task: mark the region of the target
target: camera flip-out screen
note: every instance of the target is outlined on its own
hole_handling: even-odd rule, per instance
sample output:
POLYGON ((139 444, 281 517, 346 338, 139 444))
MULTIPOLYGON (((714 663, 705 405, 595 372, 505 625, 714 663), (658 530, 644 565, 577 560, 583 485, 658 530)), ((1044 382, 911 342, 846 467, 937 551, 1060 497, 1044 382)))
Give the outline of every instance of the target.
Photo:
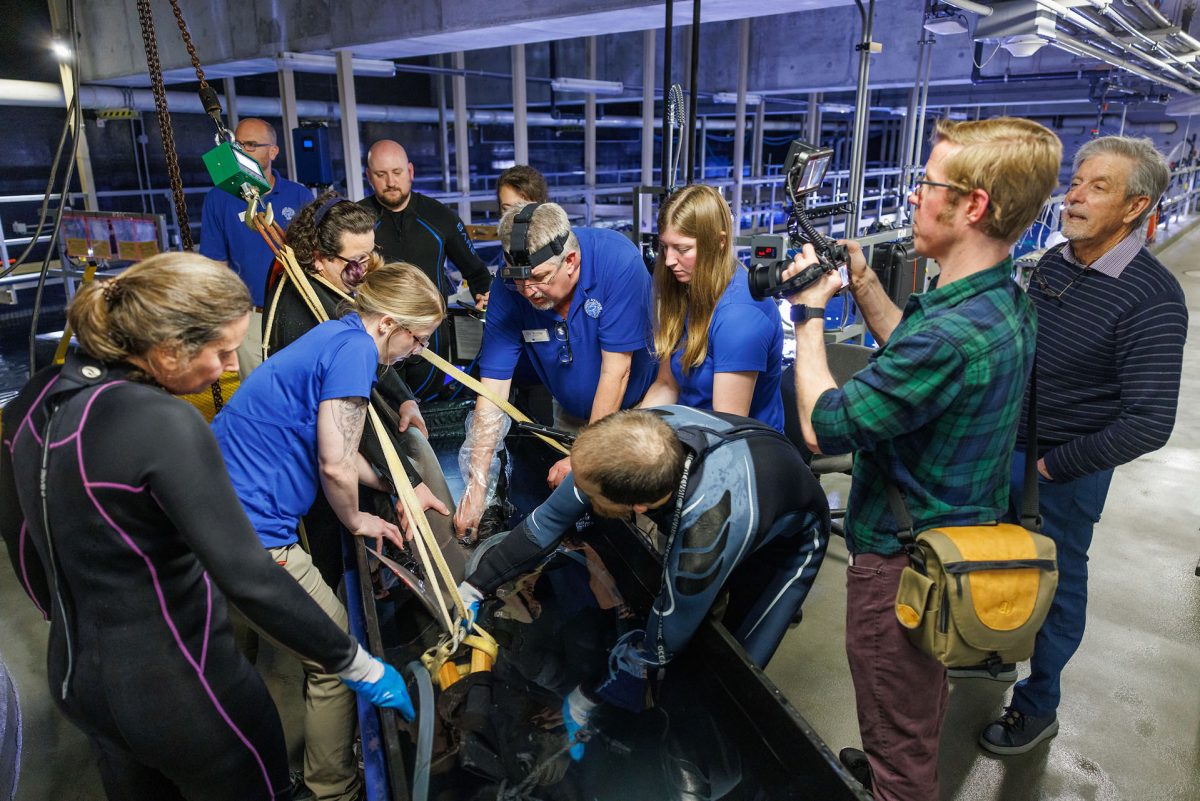
POLYGON ((788 191, 794 201, 819 189, 833 155, 832 149, 814 147, 799 140, 793 140, 785 160, 788 191))

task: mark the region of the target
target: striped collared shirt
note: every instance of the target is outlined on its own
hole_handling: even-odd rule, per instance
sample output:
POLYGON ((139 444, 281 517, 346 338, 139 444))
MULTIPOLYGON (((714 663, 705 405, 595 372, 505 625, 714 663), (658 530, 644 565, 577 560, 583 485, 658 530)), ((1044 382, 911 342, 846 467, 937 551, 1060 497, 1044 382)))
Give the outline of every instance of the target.
POLYGON ((1141 227, 1134 230, 1117 244, 1091 264, 1086 265, 1079 261, 1073 252, 1072 246, 1068 243, 1062 253, 1065 260, 1074 265, 1094 270, 1114 278, 1119 278, 1121 274, 1142 248, 1144 244, 1141 227))

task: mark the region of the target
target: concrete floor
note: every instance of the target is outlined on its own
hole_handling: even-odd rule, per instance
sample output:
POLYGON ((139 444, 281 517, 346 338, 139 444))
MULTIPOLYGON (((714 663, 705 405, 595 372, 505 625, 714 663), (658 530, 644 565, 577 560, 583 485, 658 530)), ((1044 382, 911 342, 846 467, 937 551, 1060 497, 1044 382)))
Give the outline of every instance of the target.
MULTIPOLYGON (((1200 547, 1200 343, 1200 228, 1179 235, 1159 256, 1179 277, 1188 295, 1190 320, 1179 420, 1167 448, 1118 469, 1092 548, 1088 631, 1081 649, 1064 674, 1060 734, 1023 757, 986 757, 975 744, 979 729, 1001 712, 1008 687, 991 681, 952 681, 951 702, 942 738, 942 801, 1024 801, 1029 798, 1068 801, 1199 801, 1200 791, 1200 579, 1195 574, 1200 547)), ((22 801, 100 801, 104 798, 86 740, 58 714, 48 696, 44 669, 47 626, 24 596, 6 559, 0 559, 0 651, 18 689, 24 722, 24 756, 17 796, 22 801)), ((859 743, 852 690, 844 653, 844 546, 835 540, 805 609, 804 622, 787 639, 767 672, 834 750, 859 743)), ((293 754, 297 754, 299 680, 294 670, 267 654, 271 688, 281 707, 293 754)), ((845 497, 845 486, 832 481, 829 488, 845 497)))

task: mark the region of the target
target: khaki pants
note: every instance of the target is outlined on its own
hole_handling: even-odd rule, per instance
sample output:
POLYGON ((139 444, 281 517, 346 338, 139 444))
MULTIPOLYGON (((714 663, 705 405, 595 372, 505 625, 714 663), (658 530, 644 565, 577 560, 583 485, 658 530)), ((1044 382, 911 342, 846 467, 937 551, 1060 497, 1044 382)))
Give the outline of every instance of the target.
POLYGON ((263 316, 261 311, 251 309, 249 324, 244 340, 236 350, 239 364, 239 376, 243 380, 258 366, 262 363, 262 336, 263 316))
MULTIPOLYGON (((356 798, 360 785, 353 748, 356 725, 356 700, 353 692, 334 675, 324 673, 316 663, 301 659, 306 678, 306 706, 304 726, 304 780, 317 799, 333 801, 350 801, 356 798)), ((272 558, 281 565, 339 626, 348 631, 348 618, 345 609, 314 567, 309 556, 297 543, 283 548, 268 549, 272 558)))

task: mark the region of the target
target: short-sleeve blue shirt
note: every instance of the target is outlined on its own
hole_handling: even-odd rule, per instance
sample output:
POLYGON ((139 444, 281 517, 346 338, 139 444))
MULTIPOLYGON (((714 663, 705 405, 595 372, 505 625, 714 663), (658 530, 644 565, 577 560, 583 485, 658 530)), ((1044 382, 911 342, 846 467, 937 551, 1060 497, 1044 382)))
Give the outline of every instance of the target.
POLYGON ((265 547, 281 547, 297 542, 297 523, 314 502, 319 484, 317 441, 317 420, 319 403, 335 398, 369 398, 378 366, 378 348, 355 313, 339 319, 322 323, 276 353, 248 376, 211 424, 231 480, 249 518, 265 547))
POLYGON ((621 407, 630 408, 640 400, 653 381, 656 365, 650 350, 651 279, 637 247, 621 233, 605 229, 574 228, 580 249, 580 273, 568 315, 566 332, 570 348, 570 364, 562 364, 567 344, 557 334, 555 325, 563 320, 554 310, 539 311, 510 286, 500 282, 494 283, 489 303, 480 360, 481 376, 501 380, 511 379, 521 353, 526 353, 536 372, 557 402, 572 416, 589 419, 599 380, 602 350, 614 353, 632 353, 631 371, 621 407))
MULTIPOLYGON (((239 216, 245 212, 247 204, 221 189, 214 188, 206 195, 202 211, 202 227, 199 252, 206 257, 225 262, 241 277, 250 291, 254 306, 263 308, 268 273, 274 260, 274 255, 258 231, 249 229, 239 216)), ((312 192, 305 186, 282 178, 277 170, 272 170, 276 181, 272 190, 262 198, 263 204, 270 203, 277 223, 285 229, 301 208, 313 200, 312 192)))
POLYGON ((672 355, 670 363, 673 376, 679 388, 679 405, 708 410, 713 409, 714 374, 720 372, 758 372, 749 410, 750 416, 782 432, 784 428, 784 413, 780 389, 782 368, 783 326, 778 307, 771 299, 755 300, 749 294, 746 270, 738 265, 730 283, 719 299, 709 325, 707 354, 703 363, 685 373, 681 364, 683 350, 682 343, 686 341, 686 324, 680 346, 672 355))

